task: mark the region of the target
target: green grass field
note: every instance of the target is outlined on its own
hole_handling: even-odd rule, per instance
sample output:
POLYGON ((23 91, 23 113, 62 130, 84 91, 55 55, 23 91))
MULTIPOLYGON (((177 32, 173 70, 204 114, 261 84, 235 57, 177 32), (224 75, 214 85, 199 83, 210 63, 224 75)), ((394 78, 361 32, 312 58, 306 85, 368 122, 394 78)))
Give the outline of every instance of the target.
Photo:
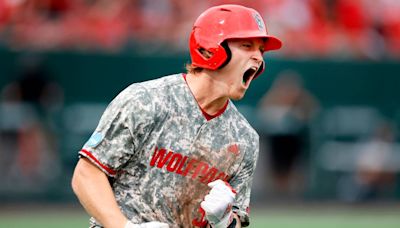
MULTIPOLYGON (((265 209, 254 209, 252 212, 252 223, 250 227, 259 228, 267 228, 271 227, 276 228, 400 228, 400 207, 392 207, 378 206, 362 208, 357 207, 335 208, 321 206, 309 208, 305 207, 288 208, 280 207, 276 209, 271 208, 265 209)), ((23 209, 0 209, 0 228, 23 228, 27 227, 32 228, 83 228, 88 227, 88 217, 79 207, 69 208, 58 208, 60 207, 51 208, 47 207, 43 208, 37 206, 23 209)))

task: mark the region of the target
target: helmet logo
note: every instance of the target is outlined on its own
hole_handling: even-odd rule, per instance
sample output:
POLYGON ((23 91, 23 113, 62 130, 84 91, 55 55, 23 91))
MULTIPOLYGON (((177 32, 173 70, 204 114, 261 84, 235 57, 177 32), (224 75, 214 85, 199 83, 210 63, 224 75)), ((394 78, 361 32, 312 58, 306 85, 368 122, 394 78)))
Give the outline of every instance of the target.
POLYGON ((265 26, 263 21, 261 17, 258 13, 254 13, 253 16, 254 19, 257 25, 259 30, 264 32, 265 30, 265 26))

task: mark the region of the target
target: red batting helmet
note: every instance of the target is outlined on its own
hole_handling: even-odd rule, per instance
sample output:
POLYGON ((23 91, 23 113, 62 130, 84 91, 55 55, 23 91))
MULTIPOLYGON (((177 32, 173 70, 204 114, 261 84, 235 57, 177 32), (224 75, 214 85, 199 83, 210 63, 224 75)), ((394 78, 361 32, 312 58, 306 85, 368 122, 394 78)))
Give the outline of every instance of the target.
MULTIPOLYGON (((280 49, 283 43, 275 37, 268 35, 264 21, 258 12, 254 9, 238 5, 229 4, 225 5, 215 6, 210 8, 201 14, 195 22, 190 37, 189 45, 192 65, 195 66, 207 69, 215 70, 224 65, 230 59, 229 50, 226 50, 221 43, 229 39, 240 38, 265 38, 265 43, 264 45, 265 51, 280 49), (211 57, 206 57, 201 54, 201 50, 205 50, 211 53, 211 57)), ((264 67, 262 67, 257 74, 258 75, 262 72, 264 67)))

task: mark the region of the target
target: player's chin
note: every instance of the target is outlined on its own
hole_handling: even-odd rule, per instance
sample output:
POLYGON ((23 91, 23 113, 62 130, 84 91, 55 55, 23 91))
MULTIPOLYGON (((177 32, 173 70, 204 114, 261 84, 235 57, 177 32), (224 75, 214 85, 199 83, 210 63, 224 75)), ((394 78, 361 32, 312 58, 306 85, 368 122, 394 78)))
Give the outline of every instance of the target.
POLYGON ((231 94, 230 99, 235 100, 235 101, 240 100, 244 97, 245 93, 245 89, 244 91, 240 91, 239 93, 239 91, 233 94, 231 94))

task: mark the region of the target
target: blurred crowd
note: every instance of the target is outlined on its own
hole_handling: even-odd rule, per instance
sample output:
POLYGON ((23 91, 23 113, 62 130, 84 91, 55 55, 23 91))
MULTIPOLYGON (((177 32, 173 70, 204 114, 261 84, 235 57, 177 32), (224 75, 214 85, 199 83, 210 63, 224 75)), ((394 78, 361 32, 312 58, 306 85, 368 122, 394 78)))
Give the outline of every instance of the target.
POLYGON ((257 124, 254 125, 260 135, 261 153, 261 165, 264 170, 257 180, 264 180, 265 186, 262 192, 276 200, 287 200, 304 197, 307 191, 316 195, 315 189, 330 192, 336 196, 338 200, 345 202, 361 202, 379 199, 387 199, 394 195, 398 184, 398 176, 400 169, 400 153, 399 122, 392 117, 383 115, 382 111, 373 106, 351 105, 337 105, 333 107, 324 107, 317 95, 307 88, 306 81, 303 74, 293 69, 285 69, 277 74, 272 85, 260 100, 257 109, 257 124), (317 187, 312 185, 318 181, 317 187))
POLYGON ((289 58, 311 58, 315 57, 336 58, 371 59, 400 59, 400 1, 396 0, 259 0, 245 1, 233 0, 229 1, 219 0, 193 1, 167 0, 158 1, 150 0, 0 0, 0 45, 14 49, 31 50, 74 50, 116 52, 127 51, 138 48, 142 52, 164 51, 169 52, 186 52, 188 36, 193 22, 202 11, 212 5, 227 3, 240 3, 257 9, 267 21, 269 32, 281 38, 285 45, 282 51, 273 55, 289 58))
POLYGON ((15 73, 14 79, 0 89, 0 171, 3 175, 0 179, 1 184, 0 189, 0 197, 2 192, 11 190, 16 192, 43 191, 43 187, 53 182, 58 178, 62 168, 61 165, 59 146, 59 136, 57 132, 54 115, 61 110, 63 105, 64 93, 61 87, 53 78, 46 68, 41 57, 34 55, 27 54, 21 56, 17 61, 18 69, 15 73))

